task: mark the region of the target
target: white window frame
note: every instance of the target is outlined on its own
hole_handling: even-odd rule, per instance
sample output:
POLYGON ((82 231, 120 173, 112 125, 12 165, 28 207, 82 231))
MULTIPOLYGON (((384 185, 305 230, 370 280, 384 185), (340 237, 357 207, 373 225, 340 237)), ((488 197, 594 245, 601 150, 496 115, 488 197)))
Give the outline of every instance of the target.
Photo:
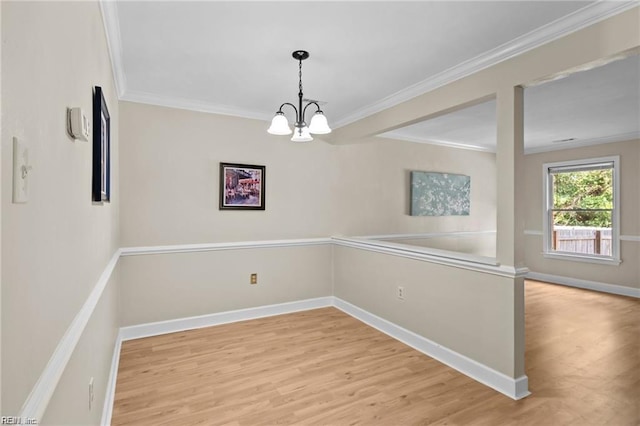
POLYGON ((607 157, 592 158, 543 164, 543 257, 548 258, 613 265, 617 265, 621 264, 620 255, 620 201, 619 156, 609 156, 607 157), (551 236, 553 220, 552 218, 553 198, 553 180, 551 176, 550 169, 578 167, 583 167, 600 163, 613 163, 612 181, 613 187, 612 235, 612 256, 593 255, 578 253, 559 252, 552 249, 552 240, 551 236))

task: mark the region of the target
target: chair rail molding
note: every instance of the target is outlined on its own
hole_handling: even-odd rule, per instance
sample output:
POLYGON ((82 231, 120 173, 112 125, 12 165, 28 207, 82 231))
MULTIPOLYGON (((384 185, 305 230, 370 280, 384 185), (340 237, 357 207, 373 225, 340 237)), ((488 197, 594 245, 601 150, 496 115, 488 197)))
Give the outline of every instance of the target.
POLYGON ((50 400, 80 339, 91 316, 96 307, 121 255, 121 250, 117 249, 114 253, 98 280, 92 291, 78 313, 73 320, 60 341, 20 410, 19 417, 35 419, 40 423, 50 400))
MULTIPOLYGON (((108 262, 87 299, 67 329, 19 412, 20 417, 36 419, 40 422, 79 341, 121 257, 230 250, 263 249, 325 245, 340 246, 392 255, 495 275, 513 278, 527 277, 531 279, 640 298, 640 289, 533 272, 525 268, 517 268, 497 263, 496 259, 440 250, 419 248, 382 241, 375 242, 362 238, 329 237, 298 239, 230 242, 120 248, 116 250, 108 262)), ((334 306, 426 354, 439 360, 465 374, 515 399, 528 395, 526 376, 512 379, 488 367, 374 315, 331 295, 323 297, 187 318, 121 328, 116 340, 111 368, 111 374, 103 410, 103 424, 108 424, 115 385, 115 378, 120 344, 124 340, 286 313, 328 306, 334 306)), ((472 235, 479 232, 460 232, 450 234, 454 236, 472 235)), ((432 237, 441 237, 449 234, 428 234, 432 237)), ((639 237, 632 237, 629 241, 640 241, 639 237)), ((530 231, 524 231, 529 235, 538 235, 530 231)), ((413 238, 414 234, 404 234, 408 238, 413 238)), ((479 233, 491 233, 495 231, 483 231, 479 233)))

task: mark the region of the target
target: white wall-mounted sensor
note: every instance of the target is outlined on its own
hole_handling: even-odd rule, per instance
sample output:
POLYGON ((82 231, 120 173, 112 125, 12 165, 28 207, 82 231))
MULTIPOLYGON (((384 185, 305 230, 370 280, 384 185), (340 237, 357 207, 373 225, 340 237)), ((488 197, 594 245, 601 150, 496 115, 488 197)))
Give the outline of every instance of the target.
POLYGON ((90 133, 90 121, 84 113, 82 109, 78 107, 74 108, 67 108, 67 132, 72 138, 77 139, 84 141, 89 141, 90 133))

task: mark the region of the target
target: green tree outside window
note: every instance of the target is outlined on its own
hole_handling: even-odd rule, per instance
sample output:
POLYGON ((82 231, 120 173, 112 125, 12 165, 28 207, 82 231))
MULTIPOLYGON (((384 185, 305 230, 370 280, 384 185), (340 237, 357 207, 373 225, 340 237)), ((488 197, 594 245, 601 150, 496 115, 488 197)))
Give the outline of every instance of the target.
POLYGON ((553 198, 554 224, 562 226, 586 226, 606 228, 612 227, 613 196, 613 168, 592 170, 553 173, 553 198))

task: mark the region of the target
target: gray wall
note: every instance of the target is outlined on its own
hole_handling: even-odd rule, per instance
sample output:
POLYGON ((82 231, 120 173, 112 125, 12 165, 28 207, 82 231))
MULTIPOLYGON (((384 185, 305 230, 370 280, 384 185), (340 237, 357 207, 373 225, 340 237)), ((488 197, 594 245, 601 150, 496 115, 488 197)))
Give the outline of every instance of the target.
POLYGON ((120 160, 122 180, 121 237, 124 246, 137 246, 293 238, 322 237, 338 234, 349 235, 495 229, 496 179, 494 154, 377 138, 365 143, 336 147, 318 139, 308 144, 294 144, 286 137, 276 137, 266 133, 267 122, 126 102, 121 102, 121 139, 120 160), (410 170, 439 171, 472 175, 472 215, 453 217, 411 217, 408 211, 410 170), (233 162, 266 165, 266 212, 218 211, 219 162, 233 162))
MULTIPOLYGON (((2 2, 2 180, 2 404, 2 415, 16 415, 33 387, 63 335, 87 298, 112 255, 119 246, 118 132, 119 112, 100 9, 97 2, 2 2), (66 134, 66 107, 80 106, 90 116, 92 112, 92 90, 95 85, 103 87, 111 116, 112 170, 113 202, 100 206, 91 203, 92 143, 71 140, 66 134), (12 136, 17 136, 29 145, 32 170, 29 177, 30 197, 28 204, 12 204, 12 136)), ((85 397, 65 404, 64 410, 75 413, 73 418, 89 419, 86 395, 89 378, 95 376, 97 390, 105 386, 105 364, 91 360, 105 356, 103 349, 114 344, 114 331, 117 327, 115 305, 107 303, 93 317, 96 345, 83 345, 78 348, 70 365, 71 370, 84 366, 81 390, 85 397)), ((102 408, 100 403, 91 414, 95 420, 102 408)), ((69 389, 62 382, 57 392, 65 394, 69 389)))
POLYGON ((125 102, 121 102, 122 119, 120 128, 122 143, 120 157, 122 181, 127 183, 122 186, 121 235, 123 246, 135 246, 202 243, 310 237, 331 235, 333 218, 333 165, 335 161, 335 148, 318 140, 308 144, 293 144, 288 138, 272 136, 266 133, 268 122, 125 102), (266 165, 266 211, 218 211, 219 162, 266 165))
POLYGON ((344 235, 362 235, 496 230, 496 158, 495 154, 380 138, 373 138, 351 145, 337 146, 337 179, 339 183, 335 205, 340 219, 336 225, 336 233, 344 235), (452 216, 426 217, 410 216, 410 174, 412 170, 462 174, 471 176, 471 210, 469 216, 452 216))
POLYGON ((359 307, 514 378, 518 377, 525 372, 515 370, 516 358, 515 354, 514 301, 518 288, 513 279, 447 266, 350 248, 351 247, 334 247, 334 295, 359 307), (397 286, 403 286, 405 291, 404 300, 399 300, 396 296, 397 286))
POLYGON ((123 257, 121 263, 123 282, 120 300, 122 325, 126 326, 187 317, 307 299, 332 295, 331 258, 331 247, 327 245, 302 247, 279 247, 187 253, 161 254, 123 257), (258 285, 250 285, 250 273, 258 273, 258 285))
POLYGON ((117 267, 113 274, 85 329, 83 334, 63 374, 42 420, 41 424, 66 426, 73 425, 96 425, 100 423, 110 371, 119 322, 118 313, 119 272, 117 267), (94 400, 90 411, 88 405, 88 384, 91 377, 94 381, 94 400))
MULTIPOLYGON (((543 186, 542 165, 547 162, 564 161, 618 155, 620 156, 620 232, 621 236, 640 237, 640 140, 633 140, 625 142, 612 143, 588 147, 532 154, 525 157, 525 186, 524 190, 527 195, 526 214, 526 230, 542 232, 543 208, 543 186)), ((534 272, 549 274, 636 288, 640 288, 640 241, 621 241, 620 247, 622 263, 618 265, 609 265, 581 263, 557 259, 544 258, 542 236, 529 233, 526 237, 526 265, 534 272)))

